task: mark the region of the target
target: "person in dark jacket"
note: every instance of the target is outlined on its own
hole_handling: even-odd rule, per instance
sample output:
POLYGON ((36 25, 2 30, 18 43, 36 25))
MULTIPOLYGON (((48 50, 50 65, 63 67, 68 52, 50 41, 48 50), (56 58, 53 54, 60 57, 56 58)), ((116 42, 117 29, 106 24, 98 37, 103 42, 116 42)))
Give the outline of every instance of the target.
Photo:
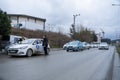
POLYGON ((44 47, 44 51, 45 55, 48 55, 47 49, 48 47, 48 40, 45 34, 43 37, 43 42, 42 46, 44 47))

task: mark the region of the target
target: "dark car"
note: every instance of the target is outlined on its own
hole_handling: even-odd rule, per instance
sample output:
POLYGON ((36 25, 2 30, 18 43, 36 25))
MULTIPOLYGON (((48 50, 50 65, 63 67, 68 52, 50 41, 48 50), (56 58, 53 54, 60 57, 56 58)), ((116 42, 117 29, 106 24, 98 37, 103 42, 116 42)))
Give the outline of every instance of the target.
POLYGON ((0 51, 2 51, 2 53, 7 53, 6 50, 6 46, 9 46, 10 44, 10 42, 8 41, 1 41, 0 44, 0 51))

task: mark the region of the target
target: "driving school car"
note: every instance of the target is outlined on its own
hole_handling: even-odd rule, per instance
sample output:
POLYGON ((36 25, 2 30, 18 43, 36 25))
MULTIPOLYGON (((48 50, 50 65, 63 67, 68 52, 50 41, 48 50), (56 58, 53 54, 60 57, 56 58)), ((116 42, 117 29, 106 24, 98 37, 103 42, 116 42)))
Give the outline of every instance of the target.
MULTIPOLYGON (((20 44, 17 44, 9 46, 8 51, 8 55, 13 56, 28 56, 29 57, 33 55, 34 54, 40 54, 44 52, 44 50, 42 44, 43 40, 41 39, 25 39, 27 40, 23 40, 20 44)), ((48 54, 49 52, 50 47, 48 45, 48 54)))

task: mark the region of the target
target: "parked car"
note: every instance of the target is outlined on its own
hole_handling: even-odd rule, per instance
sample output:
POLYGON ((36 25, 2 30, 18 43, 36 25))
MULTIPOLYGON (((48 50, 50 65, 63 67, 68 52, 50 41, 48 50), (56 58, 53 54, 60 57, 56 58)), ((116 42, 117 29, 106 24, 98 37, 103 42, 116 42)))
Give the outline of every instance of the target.
POLYGON ((93 48, 93 44, 91 42, 90 47, 91 48, 93 48))
POLYGON ((67 47, 66 51, 71 51, 69 50, 76 51, 83 50, 83 45, 81 41, 75 40, 77 41, 74 41, 70 42, 68 46, 67 47))
POLYGON ((103 49, 108 50, 109 49, 109 45, 105 42, 101 42, 103 43, 100 43, 98 48, 99 50, 103 49))
POLYGON ((90 44, 86 42, 82 42, 84 50, 85 49, 90 49, 90 44))
MULTIPOLYGON (((18 44, 20 41, 21 39, 22 41, 23 36, 10 35, 9 35, 7 40, 5 40, 0 41, 0 51, 2 51, 2 53, 7 53, 7 49, 10 48, 8 47, 14 44, 18 44)), ((27 39, 25 36, 24 39, 27 39)), ((4 38, 6 39, 6 37, 4 38)))
POLYGON ((94 42, 93 44, 92 42, 93 48, 98 48, 98 47, 100 43, 94 42))
MULTIPOLYGON (((25 39, 27 40, 23 40, 20 44, 16 44, 9 46, 8 51, 8 55, 13 56, 25 56, 25 55, 29 57, 33 55, 34 54, 39 54, 44 52, 42 44, 42 39, 25 39)), ((50 46, 48 46, 48 54, 49 52, 50 46)))
POLYGON ((66 50, 68 45, 69 45, 69 42, 63 45, 63 50, 66 50))
POLYGON ((7 48, 5 47, 10 45, 10 42, 8 41, 0 41, 0 51, 3 53, 7 53, 6 49, 7 48))

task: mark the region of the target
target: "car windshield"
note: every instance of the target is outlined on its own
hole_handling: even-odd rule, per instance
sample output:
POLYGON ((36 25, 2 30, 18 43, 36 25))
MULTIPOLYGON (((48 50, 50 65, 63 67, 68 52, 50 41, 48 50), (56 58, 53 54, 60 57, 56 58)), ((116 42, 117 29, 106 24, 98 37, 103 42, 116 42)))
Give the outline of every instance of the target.
POLYGON ((20 43, 23 44, 32 44, 34 40, 32 39, 26 39, 28 40, 24 40, 20 43))
POLYGON ((69 43, 64 44, 67 45, 69 45, 69 43))
POLYGON ((74 41, 70 42, 70 45, 74 45, 78 44, 78 41, 74 41))

